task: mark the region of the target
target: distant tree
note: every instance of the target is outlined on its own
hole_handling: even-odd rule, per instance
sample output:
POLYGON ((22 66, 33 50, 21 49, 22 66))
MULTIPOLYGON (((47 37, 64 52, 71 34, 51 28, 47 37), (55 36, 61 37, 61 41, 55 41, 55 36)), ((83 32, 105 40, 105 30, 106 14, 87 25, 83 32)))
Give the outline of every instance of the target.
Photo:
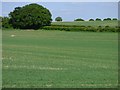
POLYGON ((110 20, 112 19, 110 18, 107 18, 103 19, 103 21, 110 20))
POLYGON ((52 20, 51 17, 52 16, 49 10, 38 4, 33 3, 33 4, 26 5, 22 7, 16 7, 12 13, 11 11, 9 15, 10 19, 10 23, 12 24, 13 28, 28 29, 38 29, 44 26, 50 25, 52 20))
POLYGON ((94 21, 94 19, 89 19, 89 21, 94 21))
POLYGON ((103 21, 101 19, 97 18, 96 17, 96 21, 103 21))
POLYGON ((112 20, 119 20, 117 18, 113 18, 112 20))
POLYGON ((107 18, 107 20, 111 20, 111 18, 107 18))
POLYGON ((78 18, 78 19, 73 20, 75 21, 84 21, 84 19, 78 18))
POLYGON ((57 17, 56 16, 55 21, 62 21, 62 17, 57 17))
POLYGON ((102 20, 104 21, 108 20, 106 19, 106 18, 102 20))

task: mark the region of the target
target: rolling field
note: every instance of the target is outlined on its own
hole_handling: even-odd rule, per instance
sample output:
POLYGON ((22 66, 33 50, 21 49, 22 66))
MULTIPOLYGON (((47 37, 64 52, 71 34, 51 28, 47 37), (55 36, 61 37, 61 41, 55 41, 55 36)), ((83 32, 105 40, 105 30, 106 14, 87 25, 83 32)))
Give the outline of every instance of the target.
POLYGON ((114 21, 113 20, 109 21, 81 21, 67 22, 52 22, 52 25, 70 25, 83 26, 81 25, 88 26, 112 26, 110 27, 118 26, 118 21, 114 21))
POLYGON ((14 30, 8 31, 3 30, 3 39, 2 46, 3 51, 2 55, 3 69, 2 75, 3 74, 2 80, 3 78, 3 87, 10 88, 27 88, 25 87, 31 88, 29 87, 35 88, 33 87, 40 88, 94 88, 113 87, 117 87, 118 79, 118 37, 117 33, 113 33, 87 32, 76 32, 54 31, 44 31, 40 30, 36 31, 28 31, 22 30, 24 31, 14 30))

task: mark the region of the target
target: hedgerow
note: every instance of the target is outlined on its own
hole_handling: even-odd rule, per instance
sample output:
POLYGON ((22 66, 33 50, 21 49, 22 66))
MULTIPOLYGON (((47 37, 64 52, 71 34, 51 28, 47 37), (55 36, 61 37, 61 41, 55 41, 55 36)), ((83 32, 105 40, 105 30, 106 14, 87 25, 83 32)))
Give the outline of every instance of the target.
POLYGON ((90 26, 80 26, 70 25, 72 26, 68 25, 53 25, 49 26, 45 26, 41 29, 48 30, 54 30, 67 31, 82 31, 95 32, 119 32, 120 31, 120 27, 116 26, 117 27, 104 26, 105 27, 101 26, 96 27, 90 26))

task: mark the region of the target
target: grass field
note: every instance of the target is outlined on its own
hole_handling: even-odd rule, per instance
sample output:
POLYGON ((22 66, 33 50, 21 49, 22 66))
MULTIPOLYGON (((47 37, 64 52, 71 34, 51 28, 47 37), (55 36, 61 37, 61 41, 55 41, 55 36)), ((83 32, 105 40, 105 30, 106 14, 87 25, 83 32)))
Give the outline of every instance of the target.
POLYGON ((81 21, 67 22, 52 22, 52 25, 70 25, 83 26, 81 25, 88 26, 112 26, 110 27, 118 26, 118 21, 114 21, 113 20, 109 21, 81 21))
POLYGON ((3 64, 3 87, 12 88, 17 87, 30 87, 34 88, 35 87, 40 88, 38 87, 45 88, 63 88, 61 87, 68 88, 66 87, 73 88, 91 88, 112 87, 116 87, 118 82, 118 43, 117 39, 118 39, 117 33, 113 33, 83 32, 76 32, 54 31, 44 31, 40 30, 36 31, 30 31, 20 30, 22 31, 16 30, 8 31, 3 30, 3 56, 2 60, 3 64))

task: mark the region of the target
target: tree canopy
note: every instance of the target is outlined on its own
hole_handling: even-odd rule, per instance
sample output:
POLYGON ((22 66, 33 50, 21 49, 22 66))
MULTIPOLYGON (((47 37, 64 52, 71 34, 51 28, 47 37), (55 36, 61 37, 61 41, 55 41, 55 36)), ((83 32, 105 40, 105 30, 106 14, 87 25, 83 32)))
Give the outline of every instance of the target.
POLYGON ((117 18, 113 18, 112 20, 119 20, 117 18))
POLYGON ((89 19, 89 21, 94 21, 94 19, 89 19))
POLYGON ((2 23, 2 27, 5 28, 12 28, 12 26, 9 22, 10 18, 8 17, 2 17, 1 21, 2 23))
POLYGON ((62 21, 62 17, 57 17, 56 16, 55 21, 62 21))
POLYGON ((111 18, 105 18, 103 21, 111 20, 111 18))
POLYGON ((99 18, 96 18, 96 21, 103 21, 99 18))
POLYGON ((77 19, 73 20, 75 21, 85 21, 83 19, 79 18, 77 19))
POLYGON ((10 24, 12 24, 13 28, 28 29, 38 29, 44 26, 50 25, 52 20, 51 17, 52 16, 49 10, 38 4, 33 3, 33 4, 26 5, 22 7, 16 7, 13 12, 10 12, 9 14, 10 20, 10 24))

